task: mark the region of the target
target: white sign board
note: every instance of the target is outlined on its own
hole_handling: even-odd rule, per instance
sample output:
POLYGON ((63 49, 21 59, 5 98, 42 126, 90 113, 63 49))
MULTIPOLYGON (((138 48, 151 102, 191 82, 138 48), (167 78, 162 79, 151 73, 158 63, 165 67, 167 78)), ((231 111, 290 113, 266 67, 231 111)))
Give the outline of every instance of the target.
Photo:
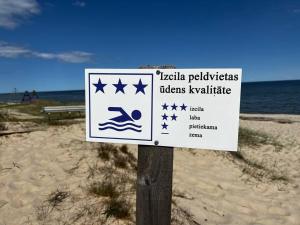
POLYGON ((242 69, 207 69, 85 69, 86 108, 86 135, 87 141, 154 145, 222 150, 237 151, 239 120, 241 77, 242 69))

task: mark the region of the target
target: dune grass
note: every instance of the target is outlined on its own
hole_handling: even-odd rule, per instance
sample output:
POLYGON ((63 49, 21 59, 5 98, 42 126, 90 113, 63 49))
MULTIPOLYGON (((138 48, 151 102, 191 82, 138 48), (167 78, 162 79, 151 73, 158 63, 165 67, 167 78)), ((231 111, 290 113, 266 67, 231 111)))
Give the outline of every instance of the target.
POLYGON ((131 219, 131 209, 132 207, 129 201, 124 198, 111 198, 105 201, 105 208, 103 213, 107 219, 108 218, 113 217, 117 219, 131 219))
MULTIPOLYGON (((57 190, 48 195, 47 199, 42 205, 37 208, 36 213, 38 221, 42 224, 53 221, 57 221, 61 224, 69 225, 74 224, 124 224, 131 225, 136 224, 135 217, 135 210, 134 206, 135 202, 136 184, 136 171, 135 171, 137 160, 126 145, 115 145, 102 143, 93 145, 91 149, 95 152, 96 158, 92 165, 87 169, 87 185, 83 188, 85 196, 78 198, 71 192, 61 190, 57 190), (127 161, 127 167, 119 166, 118 161, 121 158, 127 161), (71 211, 69 204, 72 204, 71 211)), ((183 208, 179 206, 174 200, 172 204, 172 225, 200 225, 194 219, 193 215, 183 208)))
POLYGON ((96 182, 92 182, 87 188, 88 193, 92 194, 92 195, 105 198, 103 205, 103 214, 107 220, 107 218, 124 219, 132 222, 134 217, 133 212, 133 204, 132 200, 129 196, 135 192, 136 187, 135 180, 133 178, 137 160, 133 154, 128 149, 126 145, 119 146, 105 143, 101 143, 96 147, 97 157, 104 162, 104 166, 99 166, 96 164, 89 168, 89 178, 94 178, 101 176, 101 180, 96 182))
POLYGON ((171 225, 202 225, 196 221, 194 217, 189 210, 186 209, 179 206, 177 202, 173 199, 172 202, 171 220, 171 225))
POLYGON ((47 201, 52 208, 57 208, 64 200, 70 196, 70 193, 66 191, 62 191, 58 189, 57 190, 51 193, 48 197, 47 201))
POLYGON ((272 145, 277 149, 275 150, 280 151, 282 149, 283 145, 277 140, 273 137, 272 136, 260 131, 253 130, 248 128, 240 127, 239 130, 239 147, 244 147, 246 146, 255 148, 258 147, 262 145, 272 145))
MULTIPOLYGON (((88 192, 93 195, 105 198, 103 215, 107 218, 124 219, 132 222, 129 224, 134 224, 134 220, 133 207, 134 203, 130 197, 130 196, 136 192, 136 178, 137 159, 129 150, 127 145, 118 146, 116 145, 101 143, 96 149, 98 158, 102 160, 106 165, 99 168, 95 165, 89 168, 91 169, 89 177, 95 177, 97 173, 102 175, 102 180, 98 182, 93 182, 88 187, 88 192), (121 164, 121 162, 125 162, 127 164, 121 164)), ((200 225, 194 219, 191 213, 184 209, 178 206, 174 199, 172 206, 172 225, 181 225, 185 224, 192 225, 200 225)))
POLYGON ((97 149, 98 157, 102 159, 103 161, 107 161, 112 157, 112 153, 118 150, 116 146, 110 144, 102 143, 101 143, 97 149))
POLYGON ((56 101, 42 100, 38 100, 31 103, 29 103, 8 105, 2 108, 8 109, 15 110, 19 112, 31 115, 37 116, 41 115, 43 107, 48 106, 58 106, 63 105, 63 103, 56 101))
POLYGON ((0 122, 0 131, 6 131, 8 128, 5 123, 0 122))
POLYGON ((5 112, 0 111, 0 122, 5 122, 9 121, 9 117, 7 113, 5 112))
POLYGON ((106 180, 102 180, 104 181, 96 182, 92 183, 88 189, 89 193, 94 194, 97 196, 108 197, 112 198, 116 198, 120 196, 120 194, 118 190, 117 189, 117 185, 115 182, 106 180))
POLYGON ((228 152, 232 160, 240 165, 243 173, 248 175, 254 178, 259 181, 264 181, 268 182, 273 181, 285 182, 285 183, 289 181, 289 178, 281 171, 277 167, 275 162, 273 166, 268 165, 263 161, 259 161, 250 156, 247 152, 243 151, 244 147, 246 147, 252 151, 263 145, 271 145, 275 147, 275 152, 279 152, 283 147, 281 143, 272 136, 263 132, 241 127, 240 126, 239 133, 239 150, 236 152, 228 152))
MULTIPOLYGON (((135 194, 136 190, 136 179, 137 159, 129 150, 127 145, 118 146, 116 145, 101 143, 96 149, 98 158, 102 160, 106 165, 99 168, 95 165, 91 169, 89 177, 96 177, 96 173, 101 174, 102 178, 101 182, 93 182, 88 187, 88 192, 93 195, 105 198, 103 215, 107 218, 124 219, 130 221, 130 224, 135 224, 133 207, 134 203, 131 195, 135 194), (124 162, 127 164, 122 164, 119 162, 124 162)), ((195 220, 192 214, 188 212, 188 210, 181 208, 173 199, 172 204, 172 214, 171 225, 200 225, 195 220)))
POLYGON ((128 149, 127 145, 123 145, 119 147, 118 147, 114 145, 103 143, 101 143, 97 149, 98 157, 102 159, 103 161, 107 161, 111 160, 115 167, 123 169, 131 168, 130 169, 136 170, 137 166, 137 161, 135 157, 132 153, 128 151, 128 149))

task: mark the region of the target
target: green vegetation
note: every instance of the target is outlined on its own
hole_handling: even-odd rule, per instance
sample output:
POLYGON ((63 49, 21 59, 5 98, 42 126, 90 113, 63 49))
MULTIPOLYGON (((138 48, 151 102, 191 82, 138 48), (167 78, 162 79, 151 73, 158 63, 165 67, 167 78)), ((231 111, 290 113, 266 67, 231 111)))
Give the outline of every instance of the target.
POLYGON ((0 122, 31 122, 43 125, 59 126, 64 125, 70 125, 76 123, 73 119, 83 118, 86 116, 81 113, 70 113, 66 112, 60 113, 53 113, 48 115, 42 112, 44 106, 52 106, 69 105, 65 104, 59 102, 53 101, 38 100, 30 104, 24 104, 6 105, 1 107, 0 116, 0 122), (30 117, 23 116, 9 115, 9 111, 17 113, 27 114, 30 117))
POLYGON ((252 160, 247 159, 242 152, 243 151, 240 151, 236 152, 229 152, 233 157, 241 161, 249 166, 254 167, 258 169, 264 169, 264 167, 258 163, 252 160))
POLYGON ((286 182, 290 179, 282 173, 276 165, 276 163, 272 166, 268 165, 271 163, 266 164, 263 160, 259 161, 250 156, 247 152, 251 150, 251 151, 261 146, 266 145, 271 145, 275 147, 276 152, 280 151, 284 147, 281 143, 273 137, 263 132, 253 130, 246 128, 239 128, 239 151, 235 152, 230 152, 226 155, 230 155, 232 160, 240 166, 244 174, 247 174, 259 181, 281 181, 286 182), (246 151, 242 151, 243 147, 251 147, 246 151))
POLYGON ((246 174, 260 182, 280 182, 284 184, 287 184, 290 180, 287 175, 276 166, 276 163, 272 166, 266 164, 263 160, 261 161, 256 160, 252 158, 249 158, 241 151, 237 152, 231 152, 226 155, 232 156, 228 159, 230 159, 240 167, 243 174, 246 174))
POLYGON ((276 168, 271 169, 267 168, 261 164, 257 163, 254 163, 254 167, 253 165, 252 167, 253 163, 249 164, 243 168, 242 172, 249 175, 259 181, 264 182, 262 181, 268 182, 272 181, 273 182, 282 182, 286 184, 286 183, 290 181, 290 179, 285 175, 281 172, 277 172, 276 168))
POLYGON ((5 112, 1 112, 0 110, 0 122, 5 122, 9 121, 9 117, 7 113, 5 112))
POLYGON ((50 106, 62 106, 73 105, 77 105, 80 103, 71 103, 73 102, 63 103, 58 101, 48 100, 37 100, 31 103, 24 103, 20 104, 4 105, 0 106, 1 109, 11 109, 19 111, 19 112, 37 116, 40 116, 42 113, 43 107, 50 106))
POLYGON ((33 102, 29 104, 20 104, 8 106, 7 108, 14 109, 18 110, 19 112, 28 114, 36 116, 40 116, 42 112, 43 107, 48 106, 57 106, 62 105, 62 103, 54 101, 40 100, 33 102))
POLYGON ((239 147, 246 147, 244 146, 253 147, 258 147, 262 145, 273 145, 277 151, 278 151, 284 146, 273 137, 263 132, 259 131, 252 130, 247 128, 240 127, 239 130, 239 147))
POLYGON ((96 147, 97 157, 103 161, 105 165, 100 167, 96 164, 89 168, 89 178, 95 178, 97 175, 102 177, 101 181, 91 183, 88 187, 88 193, 101 197, 105 197, 103 209, 103 214, 107 220, 108 218, 123 219, 132 221, 131 217, 133 210, 132 206, 133 204, 132 199, 128 197, 135 192, 136 186, 133 172, 136 167, 136 159, 132 153, 128 149, 126 145, 119 146, 105 143, 102 143, 96 147))
POLYGON ((43 122, 41 123, 52 126, 66 126, 74 124, 78 123, 77 122, 73 120, 69 119, 62 119, 58 120, 42 120, 39 122, 43 122))
MULTIPOLYGON (((86 187, 85 196, 78 197, 66 191, 57 190, 50 194, 47 200, 42 203, 42 205, 36 208, 37 219, 43 224, 63 224, 67 225, 76 224, 124 224, 131 225, 135 224, 134 215, 134 195, 136 191, 136 166, 137 160, 125 144, 121 146, 101 143, 101 144, 90 145, 95 152, 97 157, 91 166, 89 165, 87 172, 87 179, 89 183, 86 187), (125 160, 127 166, 119 165, 119 159, 125 160), (70 208, 70 202, 72 205, 70 208)), ((173 200, 172 211, 172 225, 181 225, 185 224, 192 225, 199 225, 188 211, 180 207, 173 200)), ((79 168, 78 164, 73 168, 79 168)), ((182 197, 189 198, 179 194, 182 197)))

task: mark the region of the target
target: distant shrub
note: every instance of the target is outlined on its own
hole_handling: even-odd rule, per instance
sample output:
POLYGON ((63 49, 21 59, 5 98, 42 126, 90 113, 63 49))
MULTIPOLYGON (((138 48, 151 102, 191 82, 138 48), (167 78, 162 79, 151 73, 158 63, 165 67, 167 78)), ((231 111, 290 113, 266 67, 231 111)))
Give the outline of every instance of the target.
POLYGON ((0 122, 5 122, 9 120, 9 117, 7 113, 5 112, 0 112, 0 122))
POLYGON ((0 123, 0 131, 4 131, 8 130, 8 128, 4 123, 0 123))
POLYGON ((75 124, 77 122, 70 120, 44 120, 45 123, 50 126, 67 126, 75 124))

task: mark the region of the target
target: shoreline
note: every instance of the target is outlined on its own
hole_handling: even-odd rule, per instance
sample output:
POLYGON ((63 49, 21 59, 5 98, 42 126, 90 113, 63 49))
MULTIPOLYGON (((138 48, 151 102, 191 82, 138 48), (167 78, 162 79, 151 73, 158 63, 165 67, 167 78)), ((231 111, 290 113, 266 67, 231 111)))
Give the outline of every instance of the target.
POLYGON ((259 121, 263 121, 267 122, 268 121, 280 123, 285 124, 300 123, 300 115, 288 114, 247 114, 241 113, 239 117, 240 117, 240 120, 244 120, 259 121))
MULTIPOLYGON (((271 112, 269 113, 251 112, 240 112, 240 117, 242 116, 257 117, 261 116, 266 117, 286 117, 284 116, 293 117, 300 117, 300 112, 299 114, 291 113, 275 113, 271 112)), ((5 107, 6 104, 7 106, 14 105, 20 105, 23 103, 19 101, 12 102, 14 101, 8 102, 1 102, 0 100, 0 106, 5 107)), ((85 106, 84 102, 82 102, 78 101, 77 103, 76 101, 76 105, 79 104, 81 105, 79 106, 85 106)), ((74 103, 74 102, 67 101, 63 101, 60 103, 69 104, 74 103)), ((45 101, 54 102, 54 100, 41 99, 39 100, 45 101)), ((25 103, 24 105, 26 105, 25 103)))

